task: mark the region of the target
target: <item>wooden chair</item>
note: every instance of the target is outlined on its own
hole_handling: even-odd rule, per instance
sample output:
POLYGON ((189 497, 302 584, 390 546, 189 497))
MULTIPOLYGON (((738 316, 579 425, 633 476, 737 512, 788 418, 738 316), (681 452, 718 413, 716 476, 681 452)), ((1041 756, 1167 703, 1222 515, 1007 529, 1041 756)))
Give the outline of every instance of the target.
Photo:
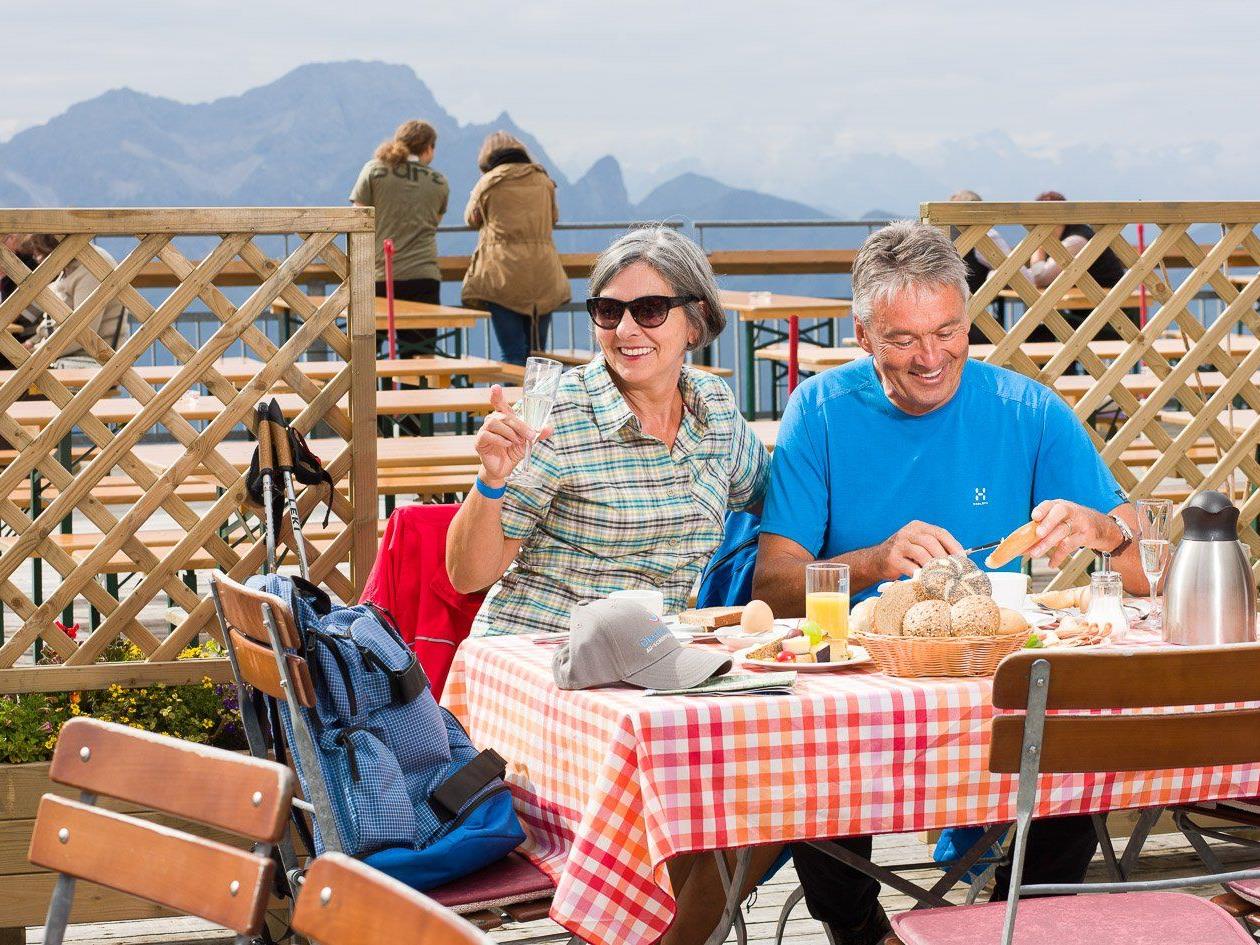
POLYGON ((1260 709, 1224 710, 1205 708, 1172 713, 1167 709, 1260 702, 1260 643, 1235 646, 1101 652, 1023 651, 1003 660, 994 679, 993 702, 998 710, 1015 710, 994 720, 989 762, 991 772, 1019 775, 1016 803, 1018 829, 1014 846, 1010 897, 1007 903, 928 909, 902 914, 893 920, 894 931, 905 945, 952 945, 964 942, 1010 944, 1018 924, 1018 945, 1082 945, 1104 941, 1140 945, 1177 941, 1208 945, 1255 945, 1250 935, 1220 906, 1193 895, 1164 891, 1192 885, 1240 882, 1260 878, 1260 869, 1142 882, 1021 886, 1028 829, 1035 811, 1039 773, 1123 772, 1250 764, 1260 761, 1260 709), (1021 895, 1057 896, 1020 902, 1021 895), (1091 892, 1119 893, 1107 896, 1071 895, 1091 892), (1102 714, 1096 710, 1144 710, 1102 714))
MULTIPOLYGON (((210 576, 212 595, 238 690, 238 703, 249 749, 255 757, 287 762, 278 712, 267 712, 266 699, 286 701, 292 718, 293 744, 288 746, 307 775, 311 798, 294 800, 293 806, 314 818, 326 850, 341 851, 342 845, 311 731, 302 712, 315 707, 315 687, 295 618, 286 603, 278 597, 241 584, 218 572, 210 576), (263 712, 270 716, 264 725, 263 712)), ((286 840, 279 848, 280 857, 291 886, 301 868, 291 841, 286 840)))
POLYGON ((426 896, 348 856, 336 853, 328 853, 314 860, 307 872, 293 918, 293 930, 320 945, 488 945, 491 940, 474 926, 426 896))
MULTIPOLYGON (((288 604, 275 596, 243 586, 220 573, 211 576, 212 592, 236 680, 243 723, 252 754, 266 758, 273 749, 266 740, 255 691, 264 699, 285 700, 290 707, 294 744, 290 746, 306 773, 310 796, 305 800, 295 799, 292 806, 313 816, 327 851, 339 852, 342 848, 331 806, 330 795, 317 760, 313 737, 302 710, 315 707, 315 689, 309 666, 302 655, 302 640, 288 604)), ((499 862, 429 892, 432 899, 483 928, 494 928, 508 921, 528 921, 546 916, 555 889, 548 876, 519 854, 513 853, 499 862)), ((303 871, 291 840, 281 841, 278 850, 292 889, 303 871)), ((270 728, 274 732, 279 722, 274 714, 270 728)))
POLYGON ((80 789, 79 801, 49 793, 42 797, 29 849, 30 862, 60 873, 49 906, 44 932, 45 945, 61 945, 71 915, 76 879, 84 879, 216 923, 235 932, 238 945, 246 943, 261 930, 274 879, 271 845, 283 835, 294 788, 293 773, 280 765, 107 722, 77 716, 63 725, 50 769, 50 780, 80 789), (255 840, 252 852, 166 826, 94 806, 99 795, 144 806, 255 840))

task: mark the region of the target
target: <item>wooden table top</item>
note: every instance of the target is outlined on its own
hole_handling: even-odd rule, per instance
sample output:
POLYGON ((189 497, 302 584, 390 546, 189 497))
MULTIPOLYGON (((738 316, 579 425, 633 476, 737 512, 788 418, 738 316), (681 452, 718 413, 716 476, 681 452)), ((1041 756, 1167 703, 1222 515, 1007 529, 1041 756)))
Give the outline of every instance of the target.
MULTIPOLYGON (((421 414, 456 413, 486 414, 491 410, 490 401, 491 387, 473 388, 411 389, 377 391, 376 401, 378 414, 388 416, 421 414)), ((6 415, 23 426, 41 428, 50 424, 62 411, 54 403, 44 400, 20 400, 10 405, 6 415)), ((108 398, 97 401, 91 408, 91 414, 104 423, 120 424, 129 422, 139 414, 143 406, 138 400, 131 398, 108 398)), ((173 406, 174 411, 187 420, 213 420, 222 410, 222 403, 215 397, 203 395, 195 398, 181 397, 173 406)), ((296 393, 273 395, 285 416, 294 417, 306 407, 307 401, 296 393)), ((510 402, 520 399, 523 390, 510 386, 503 391, 510 402)), ((348 398, 341 398, 338 405, 348 410, 348 398)))
MULTIPOLYGON (((1260 415, 1256 411, 1248 409, 1234 409, 1227 411, 1221 411, 1216 419, 1236 435, 1241 435, 1249 431, 1256 423, 1260 415)), ((1189 425, 1196 415, 1186 411, 1165 411, 1160 413, 1160 419, 1174 425, 1183 426, 1189 425)))
MULTIPOLYGON (((468 466, 477 464, 478 460, 474 446, 475 435, 411 436, 377 439, 377 465, 381 470, 439 466, 468 466)), ((145 444, 132 449, 132 453, 159 472, 173 464, 185 451, 180 444, 145 444)), ((247 469, 254 450, 254 442, 233 440, 222 443, 216 448, 217 453, 241 471, 247 469)), ((308 445, 323 462, 330 462, 346 445, 341 439, 307 439, 308 445)), ((769 448, 773 450, 779 426, 779 421, 756 421, 750 426, 769 448)))
MULTIPOLYGON (((1056 310, 1093 310, 1096 306, 1096 302, 1084 295, 1078 288, 1071 288, 1053 305, 1056 310)), ((999 292, 997 297, 1005 301, 1023 302, 1022 298, 1014 289, 1004 289, 999 292)), ((1131 294, 1128 303, 1123 307, 1137 307, 1141 301, 1141 293, 1136 291, 1131 294)), ((1156 301, 1148 292, 1147 299, 1149 305, 1156 301)))
POLYGON ((721 290, 720 300, 724 308, 739 313, 739 321, 781 320, 793 316, 812 318, 835 318, 848 317, 851 313, 851 299, 832 299, 771 293, 769 304, 754 304, 750 298, 756 293, 730 290, 721 290))
MULTIPOLYGON (((435 304, 407 301, 396 299, 394 303, 395 315, 395 328, 400 329, 427 328, 432 329, 467 328, 488 317, 487 311, 435 304)), ((386 331, 388 326, 388 300, 383 297, 374 297, 374 308, 376 319, 376 331, 386 331)), ((291 308, 281 297, 272 302, 273 310, 280 313, 290 312, 291 308)), ((316 305, 322 304, 328 296, 307 295, 308 299, 316 305)))
MULTIPOLYGON (((375 361, 377 378, 409 378, 418 377, 447 378, 466 375, 471 379, 496 379, 506 376, 523 375, 523 369, 485 358, 471 356, 462 358, 424 357, 375 361)), ((249 382, 263 367, 263 361, 245 357, 231 357, 215 361, 215 368, 230 382, 240 384, 249 382)), ((330 380, 346 367, 344 361, 300 361, 296 366, 309 379, 319 382, 330 380)), ((100 368, 53 368, 51 375, 69 388, 76 389, 83 387, 100 372, 100 368)), ((149 384, 160 385, 169 382, 183 365, 136 366, 136 373, 149 384)), ((4 369, 0 374, 0 384, 6 383, 16 372, 4 369)))
MULTIPOLYGON (((857 345, 830 347, 802 344, 798 351, 799 364, 803 370, 818 371, 850 363, 867 356, 866 352, 857 345)), ((1019 349, 1038 365, 1045 365, 1064 348, 1061 342, 1025 342, 1019 349)), ((1218 345, 1233 355, 1249 354, 1260 342, 1252 335, 1229 334, 1218 345)), ((1102 340, 1089 343, 1089 348, 1099 357, 1107 359, 1118 357, 1128 349, 1128 343, 1121 340, 1102 340)), ((1184 357, 1188 348, 1180 338, 1158 338, 1151 347, 1165 358, 1184 357)), ((784 363, 788 360, 787 344, 780 343, 757 349, 757 358, 784 363)), ((979 361, 989 357, 996 348, 990 344, 970 345, 969 356, 979 361)))

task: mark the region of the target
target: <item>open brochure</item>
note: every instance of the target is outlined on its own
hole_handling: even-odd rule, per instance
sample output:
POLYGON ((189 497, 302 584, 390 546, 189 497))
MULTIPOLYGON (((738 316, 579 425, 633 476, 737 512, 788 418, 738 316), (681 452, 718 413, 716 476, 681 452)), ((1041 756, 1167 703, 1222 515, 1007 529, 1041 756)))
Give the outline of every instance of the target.
POLYGON ((682 695, 714 696, 733 695, 786 694, 791 692, 798 674, 793 671, 780 672, 745 674, 730 674, 711 677, 698 685, 687 689, 645 689, 644 694, 649 696, 682 695))

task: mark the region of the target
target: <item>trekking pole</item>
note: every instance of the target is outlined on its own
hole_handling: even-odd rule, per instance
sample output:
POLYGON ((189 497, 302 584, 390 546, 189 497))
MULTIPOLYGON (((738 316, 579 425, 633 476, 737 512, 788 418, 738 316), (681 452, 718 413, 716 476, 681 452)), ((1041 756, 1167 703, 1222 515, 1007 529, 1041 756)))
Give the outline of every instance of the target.
POLYGON ((264 500, 263 509, 266 538, 266 573, 274 573, 276 568, 276 524, 273 519, 274 509, 274 485, 273 480, 275 460, 272 432, 268 419, 268 411, 262 402, 255 407, 259 465, 260 474, 262 479, 264 500))
POLYGON ((307 554, 299 516, 293 479, 294 461, 293 453, 289 437, 289 429, 277 402, 273 399, 268 406, 268 417, 270 424, 274 424, 278 429, 273 429, 272 441, 278 468, 284 481, 294 539, 302 578, 309 580, 307 554))

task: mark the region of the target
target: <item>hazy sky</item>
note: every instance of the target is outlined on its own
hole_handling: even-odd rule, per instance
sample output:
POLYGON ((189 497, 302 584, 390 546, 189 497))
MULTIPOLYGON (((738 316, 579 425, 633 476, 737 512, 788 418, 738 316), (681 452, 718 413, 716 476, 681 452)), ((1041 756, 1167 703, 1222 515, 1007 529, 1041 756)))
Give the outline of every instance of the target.
POLYGON ((689 157, 733 183, 769 188, 783 167, 846 153, 895 151, 914 158, 949 140, 1001 129, 1023 147, 1050 152, 1071 145, 1103 145, 1131 154, 1155 147, 1213 144, 1229 162, 1250 162, 1260 142, 1260 102, 1255 81, 1260 2, 1066 1, 1036 3, 802 2, 649 0, 633 3, 510 2, 332 3, 321 0, 217 0, 213 3, 43 0, 6 16, 5 96, 0 107, 0 141, 106 89, 123 86, 192 103, 239 93, 309 61, 376 59, 410 65, 459 121, 486 121, 504 109, 539 138, 570 176, 611 151, 638 175, 689 157))

